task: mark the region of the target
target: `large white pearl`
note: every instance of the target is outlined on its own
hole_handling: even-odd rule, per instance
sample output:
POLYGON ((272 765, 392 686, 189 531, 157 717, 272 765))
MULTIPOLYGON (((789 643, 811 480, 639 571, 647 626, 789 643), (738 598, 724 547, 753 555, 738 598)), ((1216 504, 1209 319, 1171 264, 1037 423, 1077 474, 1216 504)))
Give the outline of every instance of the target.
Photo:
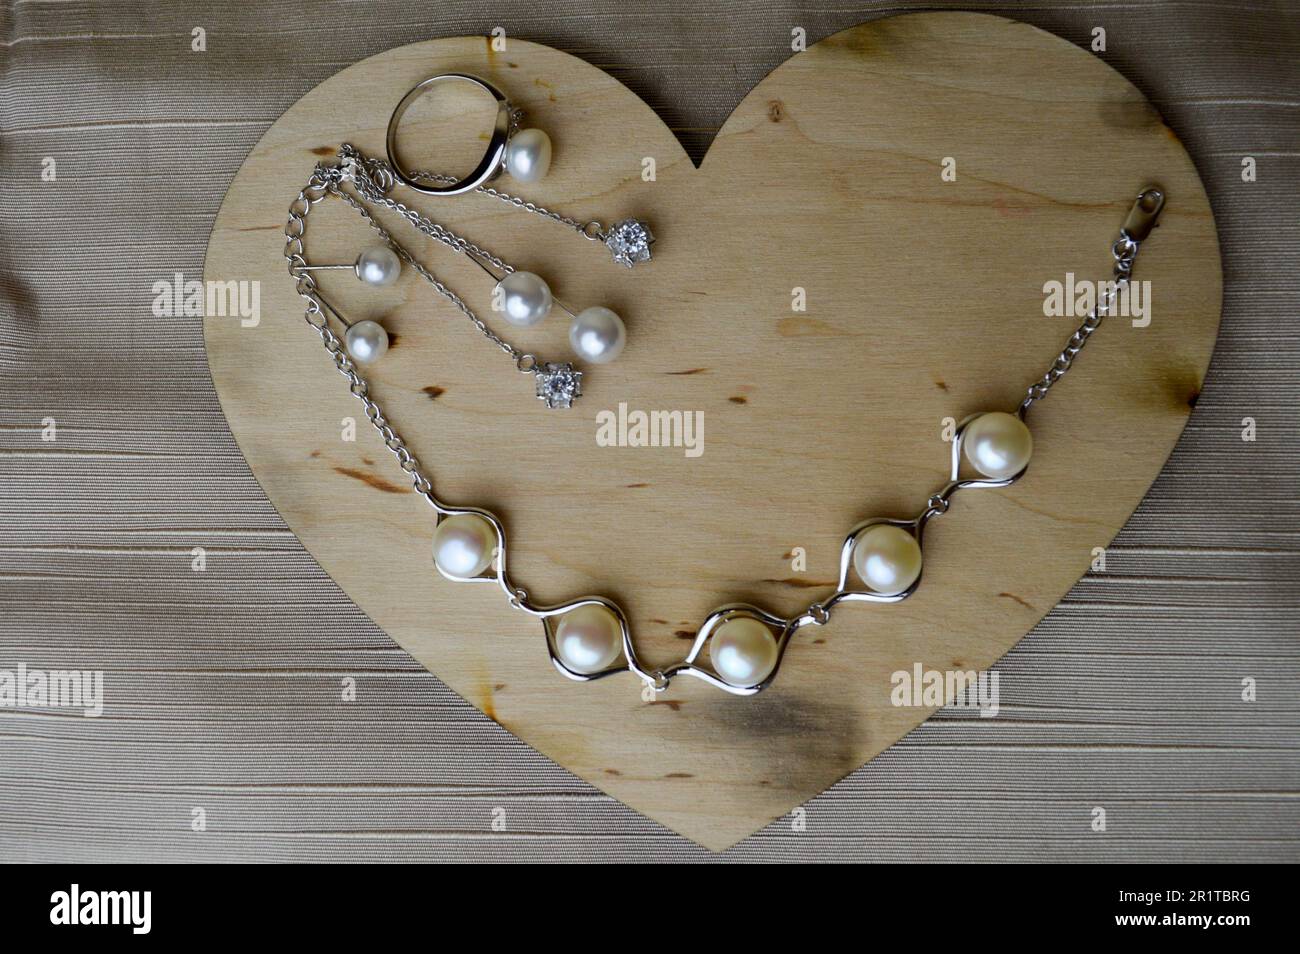
POLYGON ((512 178, 520 182, 534 182, 544 177, 550 167, 552 155, 552 145, 549 136, 541 130, 529 128, 519 131, 510 138, 506 152, 506 168, 512 178))
POLYGON ((1027 425, 1017 416, 1004 412, 987 412, 972 420, 963 431, 962 442, 964 454, 972 466, 987 478, 998 480, 1012 477, 1025 468, 1032 454, 1033 440, 1027 425))
POLYGON ((543 320, 551 309, 553 300, 552 293, 546 282, 536 274, 523 271, 516 271, 502 278, 497 287, 501 290, 501 305, 504 317, 510 324, 521 327, 532 326, 543 320))
POLYGON ((477 514, 465 513, 445 517, 436 527, 433 538, 433 555, 435 563, 441 571, 455 577, 471 578, 479 576, 491 565, 497 541, 495 528, 488 520, 477 514))
POLYGON ((626 339, 626 330, 622 319, 610 309, 600 306, 594 306, 584 310, 575 317, 570 326, 569 337, 571 347, 578 356, 593 363, 606 363, 613 360, 622 352, 626 339))
POLYGON ((554 642, 557 655, 569 669, 582 674, 591 674, 605 670, 618 658, 622 650, 622 633, 619 620, 611 610, 600 604, 587 604, 563 614, 554 628, 554 642))
POLYGON ((915 536, 902 528, 887 524, 880 524, 868 528, 860 534, 854 547, 853 560, 856 572, 868 588, 883 595, 896 595, 907 590, 920 575, 922 568, 922 550, 915 536))
POLYGON ((732 686, 747 688, 758 685, 769 676, 777 664, 778 650, 776 638, 771 629, 756 619, 741 616, 733 618, 721 624, 711 635, 708 644, 711 664, 719 677, 732 686))
POLYGON ((359 256, 355 266, 358 277, 365 283, 379 287, 393 285, 401 275, 401 259, 390 246, 374 246, 366 249, 359 256))
POLYGON ((357 364, 370 364, 380 357, 388 350, 389 340, 387 332, 380 324, 370 320, 363 320, 355 323, 349 327, 345 335, 346 350, 357 364))

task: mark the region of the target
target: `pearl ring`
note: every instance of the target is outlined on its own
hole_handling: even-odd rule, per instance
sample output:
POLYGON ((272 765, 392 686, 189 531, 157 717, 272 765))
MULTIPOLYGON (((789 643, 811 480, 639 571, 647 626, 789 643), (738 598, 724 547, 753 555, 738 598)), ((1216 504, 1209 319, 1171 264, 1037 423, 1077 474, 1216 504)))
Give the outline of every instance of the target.
POLYGON ((538 129, 513 130, 513 110, 505 95, 491 83, 479 77, 463 73, 445 73, 426 78, 409 90, 398 103, 389 120, 386 136, 386 150, 389 164, 396 178, 411 189, 427 195, 446 196, 468 193, 494 178, 504 169, 518 182, 533 182, 542 178, 549 169, 552 152, 551 142, 546 133, 538 129), (495 120, 487 149, 476 168, 465 178, 442 184, 432 184, 413 175, 402 162, 397 149, 397 133, 402 118, 409 106, 433 87, 443 82, 461 82, 470 84, 490 94, 497 104, 495 120))

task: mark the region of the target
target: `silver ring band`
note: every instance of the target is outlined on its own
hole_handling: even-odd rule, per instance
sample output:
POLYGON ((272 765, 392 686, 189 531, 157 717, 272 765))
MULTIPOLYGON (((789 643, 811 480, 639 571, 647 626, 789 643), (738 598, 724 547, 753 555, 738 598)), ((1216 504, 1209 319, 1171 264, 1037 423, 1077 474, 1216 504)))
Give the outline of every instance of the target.
POLYGON ((488 81, 469 74, 457 73, 445 73, 426 78, 408 91, 394 109, 387 126, 386 147, 388 163, 396 178, 409 188, 427 195, 457 195, 472 191, 497 174, 501 167, 507 144, 510 124, 510 106, 503 93, 488 81), (416 181, 402 164, 397 149, 397 132, 402 117, 411 104, 435 85, 445 81, 460 81, 467 82, 489 93, 497 102, 497 113, 489 145, 480 163, 468 176, 451 184, 439 185, 427 184, 416 181))

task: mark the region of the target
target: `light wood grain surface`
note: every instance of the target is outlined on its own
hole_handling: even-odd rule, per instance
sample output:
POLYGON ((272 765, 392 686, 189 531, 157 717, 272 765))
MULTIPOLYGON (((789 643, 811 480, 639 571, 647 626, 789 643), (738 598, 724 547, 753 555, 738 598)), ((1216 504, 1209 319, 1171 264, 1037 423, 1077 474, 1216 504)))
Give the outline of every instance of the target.
MULTIPOLYGON (((214 316, 205 321, 209 363, 230 425, 263 490, 321 566, 380 627, 449 686, 529 744, 636 809, 715 850, 729 845, 880 753, 934 710, 890 705, 891 673, 904 669, 987 669, 1053 607, 1129 517, 1176 442, 1199 390, 1217 329, 1220 297, 1218 248, 1207 199, 1185 150, 1140 93, 1095 57, 1032 27, 982 15, 933 14, 870 23, 825 39, 766 77, 733 112, 698 171, 651 109, 604 72, 562 53, 520 41, 494 55, 481 38, 445 39, 386 52, 332 77, 290 109, 259 142, 233 182, 210 239, 206 278, 261 281, 263 321, 254 329, 214 316), (625 608, 644 659, 657 665, 679 657, 710 609, 740 599, 789 615, 834 586, 840 540, 863 517, 913 515, 945 477, 942 419, 1015 404, 1077 322, 1042 315, 1044 281, 1108 277, 1108 247, 1136 191, 1154 181, 1168 190, 1169 207, 1137 270, 1153 289, 1151 325, 1111 322, 1032 420, 1038 450, 1029 475, 1012 490, 965 494, 927 533, 926 585, 905 605, 842 607, 829 627, 800 633, 772 690, 745 700, 682 679, 652 705, 629 676, 581 686, 560 679, 547 662, 539 624, 510 611, 497 591, 446 583, 430 567, 431 519, 371 432, 341 442, 340 420, 361 415, 307 327, 282 264, 284 208, 318 158, 345 140, 378 155, 389 107, 421 77, 448 69, 479 73, 500 84, 557 143, 555 168, 543 183, 517 192, 584 218, 646 217, 660 237, 652 264, 628 273, 604 261, 604 251, 483 197, 412 203, 520 266, 541 272, 570 304, 608 303, 627 318, 630 346, 617 364, 590 370, 583 399, 571 414, 544 411, 506 359, 410 274, 390 293, 369 293, 344 274, 324 286, 350 316, 383 317, 397 344, 371 377, 378 400, 431 472, 443 500, 492 508, 508 525, 515 577, 548 603, 596 591, 625 608), (594 415, 618 407, 703 412, 705 451, 597 447, 594 415), (793 287, 807 289, 807 312, 791 310, 793 287), (943 157, 957 160, 956 182, 941 180, 943 157), (788 553, 805 548, 807 570, 792 570, 788 553), (640 179, 644 156, 656 159, 655 182, 640 179)), ((370 236, 346 209, 323 207, 310 218, 308 259, 346 262, 370 236)), ((485 313, 490 285, 465 262, 421 244, 425 260, 485 313)), ((411 156, 433 155, 448 126, 416 117, 403 140, 411 156)), ((563 350, 564 324, 554 318, 540 329, 506 335, 553 358, 563 350)))

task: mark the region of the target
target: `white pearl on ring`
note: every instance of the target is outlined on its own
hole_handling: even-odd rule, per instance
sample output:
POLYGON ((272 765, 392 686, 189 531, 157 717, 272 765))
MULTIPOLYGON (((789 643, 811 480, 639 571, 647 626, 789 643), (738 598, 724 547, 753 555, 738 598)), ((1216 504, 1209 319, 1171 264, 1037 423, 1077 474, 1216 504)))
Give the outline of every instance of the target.
POLYGON ((778 658, 778 649, 776 637, 768 626, 751 617, 739 616, 723 622, 711 635, 708 643, 710 661, 717 675, 725 682, 735 687, 750 688, 764 681, 775 668, 778 658))
POLYGON ((594 306, 584 310, 573 319, 569 331, 569 338, 572 349, 581 358, 596 364, 611 362, 620 354, 626 342, 626 330, 622 319, 610 309, 600 306, 594 306))
POLYGON ((375 321, 363 320, 350 325, 345 334, 345 342, 348 353, 357 364, 368 364, 374 362, 385 353, 389 345, 389 338, 385 329, 375 321))
POLYGON ((920 576, 922 568, 922 554, 920 544, 914 535, 903 528, 888 524, 878 524, 868 528, 860 534, 854 546, 853 559, 856 572, 868 588, 883 595, 896 595, 907 590, 920 576))
POLYGON ((443 572, 454 577, 471 578, 480 576, 492 563, 497 542, 496 530, 488 520, 478 514, 463 513, 449 516, 440 521, 435 530, 433 538, 433 555, 436 566, 443 572))
POLYGON ((1033 440, 1027 425, 1017 416, 1004 412, 987 412, 970 421, 962 432, 962 445, 964 454, 972 466, 987 478, 999 480, 1014 476, 1026 467, 1032 454, 1033 440))
POLYGON ((402 262, 400 258, 390 246, 373 246, 362 251, 358 258, 355 266, 358 277, 367 284, 378 287, 393 285, 400 278, 402 262))
POLYGON ((543 320, 551 310, 553 299, 552 293, 546 282, 536 274, 524 271, 516 271, 505 276, 497 285, 501 295, 500 304, 506 322, 519 327, 532 326, 543 320))
POLYGON ((586 604, 563 614, 555 627, 554 636, 555 650, 561 661, 570 669, 581 674, 588 675, 608 669, 622 652, 622 630, 619 620, 609 608, 600 604, 586 604))
POLYGON ((518 131, 510 138, 506 152, 506 167, 510 176, 517 181, 527 183, 534 182, 545 176, 551 163, 552 153, 552 145, 549 136, 541 130, 531 128, 518 131))

